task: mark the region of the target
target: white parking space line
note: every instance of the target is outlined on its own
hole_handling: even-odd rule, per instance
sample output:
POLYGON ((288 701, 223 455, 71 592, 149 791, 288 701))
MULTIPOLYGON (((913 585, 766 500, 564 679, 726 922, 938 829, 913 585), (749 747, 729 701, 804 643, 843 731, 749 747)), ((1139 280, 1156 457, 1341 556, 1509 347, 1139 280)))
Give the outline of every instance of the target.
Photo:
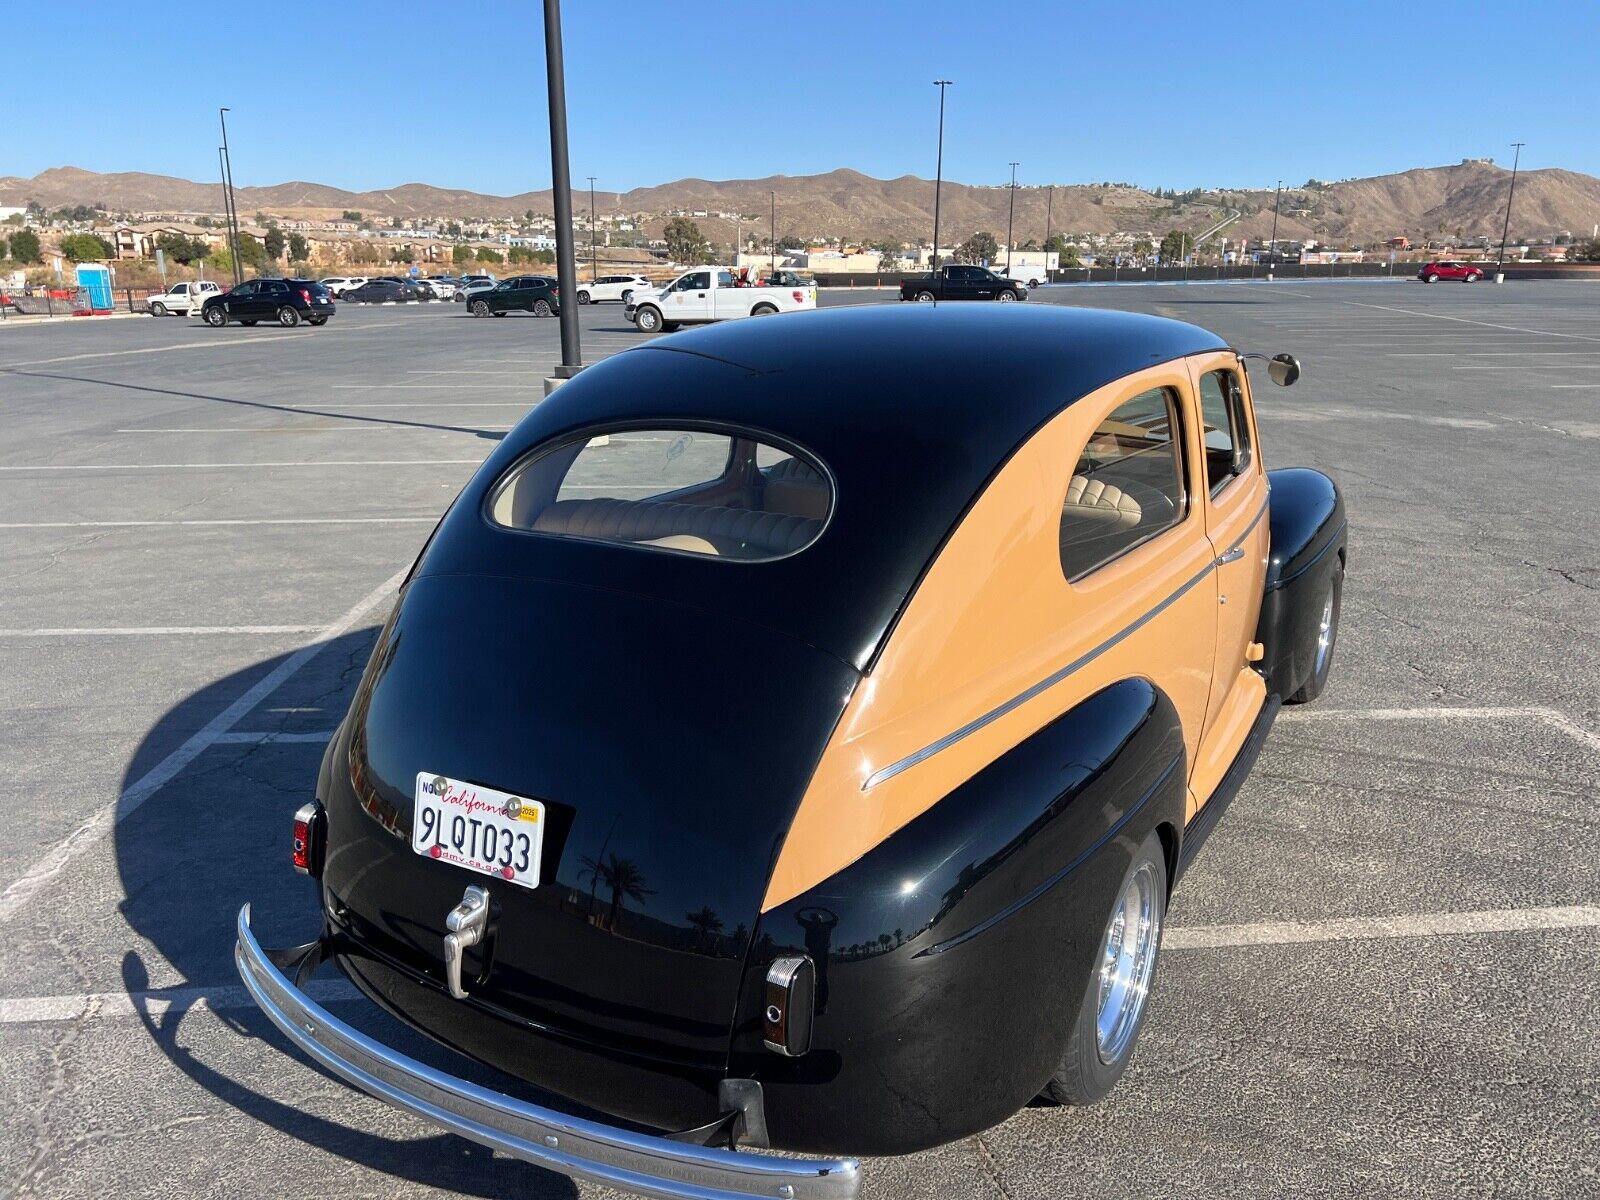
POLYGON ((1549 385, 1553 389, 1578 390, 1600 388, 1600 383, 1591 383, 1589 384, 1557 384, 1549 385))
MULTIPOLYGON (((1518 910, 1430 913, 1383 918, 1334 918, 1320 921, 1268 922, 1235 925, 1168 927, 1163 936, 1163 948, 1172 951, 1444 937, 1600 928, 1600 906, 1565 906, 1518 910)), ((0 1025, 134 1018, 142 1014, 155 1017, 197 1009, 248 1009, 253 1003, 243 986, 227 985, 210 988, 151 989, 134 993, 118 992, 90 993, 0 999, 0 1025)), ((305 989, 314 1000, 325 1004, 360 998, 357 990, 345 980, 313 980, 305 989)))
POLYGON ((286 405, 281 407, 292 409, 312 409, 321 412, 341 411, 351 409, 407 409, 422 408, 427 409, 450 408, 497 407, 530 408, 528 404, 522 401, 443 401, 437 402, 344 403, 311 405, 286 405))
POLYGON ((231 435, 319 433, 336 432, 440 433, 473 435, 487 431, 506 431, 513 427, 508 425, 488 426, 475 426, 471 429, 432 428, 417 425, 349 424, 345 425, 290 425, 271 427, 122 428, 113 431, 118 434, 227 434, 231 435))
MULTIPOLYGON (((1422 310, 1413 310, 1373 303, 1338 299, 1337 303, 1430 319, 1461 323, 1484 328, 1591 342, 1600 342, 1600 336, 1538 329, 1483 321, 1470 318, 1422 310)), ((1302 292, 1289 294, 1305 296, 1302 292)))
POLYGON ((1343 918, 1298 922, 1266 922, 1249 924, 1168 928, 1163 939, 1164 949, 1186 950, 1405 938, 1423 938, 1600 927, 1600 906, 1580 905, 1541 908, 1416 914, 1383 918, 1343 918))
POLYGON ((1295 723, 1320 720, 1437 721, 1466 720, 1532 720, 1542 722, 1562 732, 1588 748, 1600 753, 1600 734, 1580 726, 1563 712, 1545 707, 1528 706, 1455 707, 1438 706, 1428 707, 1376 709, 1294 709, 1281 711, 1279 719, 1295 723))
POLYGON ((330 741, 336 731, 331 730, 304 732, 268 731, 232 731, 219 735, 215 740, 216 744, 240 744, 259 745, 282 744, 297 744, 301 743, 323 745, 330 741))
MULTIPOLYGON (((225 340, 209 339, 205 341, 178 343, 162 346, 87 353, 0 364, 0 371, 18 368, 129 356, 154 354, 193 349, 253 348, 270 344, 266 339, 246 340, 225 340)), ((386 322, 342 329, 337 331, 318 331, 314 334, 289 336, 313 336, 319 341, 390 327, 402 322, 386 322)))
POLYGON ((232 731, 237 723, 336 640, 367 617, 368 613, 391 597, 409 572, 409 564, 370 592, 334 622, 318 631, 317 641, 293 653, 121 793, 118 798, 95 811, 70 834, 38 857, 29 869, 0 893, 0 923, 8 922, 77 857, 99 845, 103 837, 222 736, 232 731))
POLYGON ((0 523, 0 529, 103 528, 268 526, 354 524, 396 524, 435 523, 439 518, 435 516, 235 519, 131 520, 59 522, 22 522, 0 523))
POLYGON ((0 639, 21 638, 59 638, 137 636, 244 635, 308 634, 319 632, 322 627, 302 625, 236 625, 228 626, 95 627, 66 627, 31 629, 0 628, 0 639))
MULTIPOLYGON (((153 989, 132 993, 120 992, 0 999, 0 1025, 76 1021, 86 1019, 132 1018, 143 1013, 153 1018, 200 1009, 210 1010, 249 1009, 254 1003, 242 985, 227 985, 213 988, 185 988, 153 989)), ((304 989, 313 999, 325 1004, 358 998, 360 994, 353 985, 342 979, 312 980, 304 989)))
POLYGON ((1457 365, 1450 369, 1457 371, 1560 371, 1583 370, 1600 370, 1600 363, 1576 363, 1546 364, 1532 363, 1530 364, 1479 364, 1457 365))
MULTIPOLYGON (((336 384, 326 385, 329 390, 439 390, 452 386, 446 379, 438 383, 380 383, 336 384)), ((475 383, 469 386, 474 390, 511 390, 532 391, 538 386, 534 381, 522 384, 485 384, 475 383)))
POLYGON ((241 469, 280 468, 375 467, 455 465, 479 465, 483 459, 455 459, 451 460, 337 460, 329 461, 313 460, 250 462, 220 462, 133 464, 49 464, 0 466, 0 473, 117 470, 241 469))

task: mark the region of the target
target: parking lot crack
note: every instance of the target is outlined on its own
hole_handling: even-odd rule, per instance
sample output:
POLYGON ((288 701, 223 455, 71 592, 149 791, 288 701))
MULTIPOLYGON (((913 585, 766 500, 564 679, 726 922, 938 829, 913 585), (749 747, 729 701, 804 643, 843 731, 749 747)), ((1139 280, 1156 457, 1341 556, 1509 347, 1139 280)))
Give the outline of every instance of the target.
POLYGON ((983 1135, 979 1134, 973 1139, 977 1153, 977 1157, 985 1175, 1000 1194, 1008 1200, 1014 1200, 1015 1194, 1003 1176, 1000 1166, 994 1157, 983 1135))
POLYGON ((1586 579, 1579 576, 1600 577, 1600 568, 1588 567, 1566 568, 1538 563, 1528 559, 1522 559, 1521 563, 1525 566, 1557 574, 1568 582, 1589 591, 1600 591, 1600 579, 1592 578, 1586 579))

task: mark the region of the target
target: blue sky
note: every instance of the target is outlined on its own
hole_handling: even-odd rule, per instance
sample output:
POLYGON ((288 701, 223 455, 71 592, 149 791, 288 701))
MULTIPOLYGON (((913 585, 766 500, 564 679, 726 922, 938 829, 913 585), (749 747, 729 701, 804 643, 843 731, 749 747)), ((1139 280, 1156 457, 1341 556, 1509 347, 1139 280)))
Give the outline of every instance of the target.
MULTIPOLYGON (((691 176, 715 179, 813 173, 848 165, 877 176, 933 175, 938 76, 949 77, 945 176, 972 184, 1002 182, 1015 158, 1022 182, 1128 181, 1148 186, 1257 185, 1374 174, 1486 155, 1510 163, 1509 142, 1525 140, 1524 163, 1600 173, 1600 4, 1582 2, 1260 4, 1124 3, 792 3, 639 5, 568 0, 564 7, 573 176, 614 191, 691 176)), ((77 11, 81 30, 61 71, 82 85, 8 88, 0 174, 28 175, 57 164, 211 179, 216 168, 216 106, 227 103, 238 185, 305 179, 360 190, 416 181, 508 194, 550 184, 540 0, 464 0, 460 3, 347 0, 330 8, 209 5, 166 17, 149 7, 97 4, 77 11)), ((7 12, 5 43, 60 48, 63 13, 36 3, 7 12)))

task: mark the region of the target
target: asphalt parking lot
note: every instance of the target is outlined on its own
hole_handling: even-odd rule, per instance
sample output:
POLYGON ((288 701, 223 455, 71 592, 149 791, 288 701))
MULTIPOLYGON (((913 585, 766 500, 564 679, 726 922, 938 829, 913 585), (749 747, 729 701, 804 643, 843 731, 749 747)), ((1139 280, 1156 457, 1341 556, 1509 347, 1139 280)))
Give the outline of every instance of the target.
MULTIPOLYGON (((1243 349, 1296 352, 1306 377, 1286 392, 1255 378, 1266 464, 1318 466, 1341 482, 1351 518, 1350 565, 1334 678, 1321 702, 1281 718, 1251 779, 1177 894, 1150 1019, 1132 1069, 1109 1101, 1087 1110, 1033 1107, 978 1138, 866 1167, 866 1196, 1045 1198, 1249 1195, 1571 1196, 1600 1194, 1600 404, 1600 287, 1582 284, 1283 284, 1041 290, 1029 302, 1119 306, 1197 322, 1243 349)), ((287 864, 288 815, 310 795, 324 741, 342 713, 399 578, 471 469, 534 402, 559 352, 555 320, 471 320, 453 305, 342 310, 325 329, 237 328, 157 318, 0 328, 0 668, 0 757, 12 775, 0 845, 0 1195, 601 1197, 607 1195, 439 1134, 293 1059, 239 989, 231 960, 234 916, 250 900, 267 944, 304 940, 316 921, 315 896, 287 864)), ((613 306, 580 309, 586 355, 618 352, 642 339, 613 306)), ((333 988, 339 1013, 431 1055, 333 988)), ((823 294, 824 304, 885 301, 883 293, 823 294)))

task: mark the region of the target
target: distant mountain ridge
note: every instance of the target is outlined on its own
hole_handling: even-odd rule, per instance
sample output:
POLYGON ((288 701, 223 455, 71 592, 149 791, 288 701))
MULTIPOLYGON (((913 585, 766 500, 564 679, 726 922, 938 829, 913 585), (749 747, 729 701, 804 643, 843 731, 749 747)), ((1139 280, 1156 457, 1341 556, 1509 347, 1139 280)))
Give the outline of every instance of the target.
MULTIPOLYGON (((777 194, 779 236, 912 240, 928 236, 932 224, 933 182, 916 176, 880 179, 843 167, 825 174, 719 181, 692 178, 595 197, 602 211, 653 215, 652 229, 671 211, 742 212, 746 231, 766 228, 771 194, 777 194)), ((1277 230, 1282 239, 1366 242, 1397 236, 1499 236, 1510 178, 1508 169, 1482 159, 1451 166, 1419 168, 1395 174, 1285 190, 1277 230)), ((1048 211, 1051 230, 1076 233, 1200 231, 1236 210, 1243 214, 1225 236, 1267 237, 1272 226, 1272 190, 1226 189, 1167 196, 1124 185, 1077 184, 1018 188, 1014 219, 1015 239, 1043 238, 1048 211)), ((360 193, 313 182, 293 181, 269 186, 237 188, 240 212, 324 219, 350 209, 371 217, 507 218, 553 211, 550 189, 500 196, 415 182, 360 193)), ((100 173, 69 166, 49 169, 31 178, 0 177, 0 206, 38 202, 50 208, 101 203, 113 212, 221 212, 220 185, 138 172, 100 173)), ((1519 174, 1512 234, 1535 239, 1565 230, 1586 241, 1600 216, 1600 178, 1549 167, 1519 174)), ((941 240, 958 241, 980 228, 1005 236, 1009 189, 944 182, 941 240)), ((727 239, 733 222, 698 217, 709 237, 727 239)), ((574 192, 574 207, 581 221, 590 197, 574 192)))

